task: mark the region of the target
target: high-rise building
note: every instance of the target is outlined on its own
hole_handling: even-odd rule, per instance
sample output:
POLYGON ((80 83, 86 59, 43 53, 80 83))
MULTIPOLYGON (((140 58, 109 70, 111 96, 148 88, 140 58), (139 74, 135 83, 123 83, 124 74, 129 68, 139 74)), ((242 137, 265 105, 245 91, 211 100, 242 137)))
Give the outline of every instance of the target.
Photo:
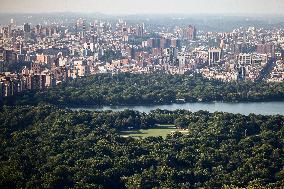
POLYGON ((217 63, 221 61, 222 54, 222 50, 219 48, 210 48, 208 52, 208 55, 209 65, 211 65, 215 63, 217 63))
POLYGON ((275 54, 275 45, 272 43, 268 43, 266 44, 257 44, 256 47, 256 52, 260 54, 268 54, 272 56, 276 55, 275 54))
POLYGON ((155 48, 162 48, 160 47, 161 43, 161 39, 159 38, 151 38, 147 40, 147 43, 148 47, 155 48))
POLYGON ((41 25, 36 25, 35 30, 35 32, 37 35, 41 33, 42 27, 41 25))
POLYGON ((258 66, 265 65, 267 63, 268 59, 266 54, 248 53, 240 53, 237 57, 237 61, 239 66, 244 66, 251 65, 258 66))
POLYGON ((243 49, 242 51, 244 45, 243 44, 242 42, 238 42, 234 44, 233 48, 234 54, 238 54, 243 53, 243 49))
POLYGON ((14 28, 16 25, 15 20, 12 18, 10 21, 10 25, 14 28))
POLYGON ((137 25, 136 33, 138 35, 136 36, 143 37, 144 33, 144 24, 142 25, 137 25))
POLYGON ((12 35, 12 27, 9 23, 8 28, 8 37, 9 39, 12 35))
POLYGON ((246 68, 244 66, 240 66, 238 69, 238 80, 245 80, 246 78, 246 68))
POLYGON ((77 20, 75 27, 75 31, 76 35, 80 34, 79 35, 81 39, 85 39, 86 35, 87 28, 86 21, 87 20, 85 20, 81 18, 77 20))
POLYGON ((31 26, 27 23, 25 24, 24 25, 24 32, 27 33, 31 32, 31 26))
POLYGON ((0 61, 4 61, 5 57, 5 49, 2 47, 0 47, 0 61))
POLYGON ((5 55, 4 60, 9 63, 12 63, 17 62, 17 54, 12 50, 6 50, 4 51, 5 55))
POLYGON ((181 41, 179 39, 175 38, 173 39, 171 39, 170 42, 171 45, 169 46, 176 48, 180 48, 181 46, 181 41))
POLYGON ((251 65, 252 63, 252 54, 240 53, 237 58, 238 62, 238 63, 240 66, 251 65))
POLYGON ((23 45, 24 44, 20 43, 19 52, 20 55, 24 54, 23 53, 23 45))
POLYGON ((40 75, 40 74, 42 70, 42 69, 39 63, 32 63, 31 66, 31 70, 34 75, 40 75))
POLYGON ((24 25, 24 34, 25 40, 28 40, 31 36, 31 26, 27 23, 25 24, 24 25))
POLYGON ((195 27, 195 26, 190 25, 186 28, 185 37, 186 39, 191 40, 196 40, 197 31, 195 27))
POLYGON ((9 28, 7 27, 3 27, 2 29, 3 37, 5 38, 9 38, 9 28))

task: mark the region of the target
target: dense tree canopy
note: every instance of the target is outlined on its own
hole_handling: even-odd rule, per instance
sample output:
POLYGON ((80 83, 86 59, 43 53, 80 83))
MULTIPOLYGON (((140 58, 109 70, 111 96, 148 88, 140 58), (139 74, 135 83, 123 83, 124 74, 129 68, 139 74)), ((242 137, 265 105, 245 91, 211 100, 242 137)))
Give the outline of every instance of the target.
POLYGON ((234 188, 238 187, 259 188, 279 188, 284 186, 284 161, 283 156, 284 134, 284 117, 279 115, 273 116, 231 114, 218 112, 212 113, 201 111, 194 113, 183 110, 171 111, 157 109, 147 114, 129 110, 118 112, 107 111, 103 112, 73 111, 66 109, 61 109, 48 105, 33 106, 1 107, 0 116, 0 188, 156 188, 196 188, 200 187, 211 188, 234 188), (175 124, 181 127, 190 129, 188 135, 177 133, 171 134, 165 139, 158 137, 149 137, 145 139, 124 138, 119 135, 119 130, 126 130, 130 126, 137 128, 148 128, 161 123, 175 124))
POLYGON ((67 82, 61 85, 46 91, 36 91, 25 92, 15 96, 4 98, 4 104, 11 105, 20 105, 44 103, 48 103, 65 106, 100 105, 109 105, 152 104, 165 104, 177 102, 216 101, 261 101, 284 100, 284 83, 270 83, 262 82, 258 83, 246 82, 238 82, 224 83, 220 81, 204 79, 200 76, 178 75, 158 74, 160 73, 150 74, 132 74, 126 73, 117 75, 105 74, 100 74, 67 82))

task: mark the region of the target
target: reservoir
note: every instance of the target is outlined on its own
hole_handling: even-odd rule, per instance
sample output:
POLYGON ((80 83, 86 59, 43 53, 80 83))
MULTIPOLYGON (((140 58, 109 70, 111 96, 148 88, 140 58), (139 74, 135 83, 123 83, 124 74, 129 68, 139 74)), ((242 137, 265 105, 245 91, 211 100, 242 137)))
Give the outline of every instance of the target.
POLYGON ((134 106, 109 106, 78 108, 71 108, 74 110, 88 110, 92 111, 96 110, 101 111, 109 110, 118 111, 122 111, 126 109, 134 110, 142 112, 148 113, 152 110, 159 109, 173 110, 182 109, 188 110, 194 112, 201 110, 212 112, 218 111, 219 112, 227 112, 231 113, 247 115, 251 113, 257 114, 268 115, 284 115, 284 102, 249 102, 243 103, 237 102, 239 103, 216 102, 208 103, 197 102, 197 103, 172 104, 168 105, 164 105, 134 106))

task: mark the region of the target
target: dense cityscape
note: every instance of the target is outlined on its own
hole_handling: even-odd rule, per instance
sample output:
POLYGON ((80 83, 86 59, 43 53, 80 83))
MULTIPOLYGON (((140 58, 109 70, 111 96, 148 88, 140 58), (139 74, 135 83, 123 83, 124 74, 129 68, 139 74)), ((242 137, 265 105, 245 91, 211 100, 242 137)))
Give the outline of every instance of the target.
POLYGON ((259 28, 253 26, 237 28, 230 32, 207 32, 200 30, 190 23, 186 23, 184 27, 177 26, 169 27, 164 26, 153 28, 142 22, 128 23, 122 19, 106 21, 79 18, 73 23, 52 23, 48 24, 46 20, 42 20, 44 24, 26 23, 22 25, 17 24, 17 20, 11 18, 9 24, 0 27, 0 47, 1 97, 9 96, 24 90, 38 90, 53 87, 65 81, 100 73, 109 73, 116 74, 124 72, 137 73, 141 74, 159 72, 170 74, 187 74, 200 73, 206 78, 221 80, 225 82, 238 81, 257 81, 264 80, 270 82, 282 82, 284 77, 284 64, 283 60, 284 34, 283 28, 273 28, 269 29, 259 28), (9 69, 17 66, 16 70, 9 69))
POLYGON ((52 189, 196 189, 284 189, 284 20, 284 2, 277 0, 154 0, 135 1, 131 0, 106 0, 102 1, 86 0, 1 0, 0 13, 0 189, 40 188, 52 189))

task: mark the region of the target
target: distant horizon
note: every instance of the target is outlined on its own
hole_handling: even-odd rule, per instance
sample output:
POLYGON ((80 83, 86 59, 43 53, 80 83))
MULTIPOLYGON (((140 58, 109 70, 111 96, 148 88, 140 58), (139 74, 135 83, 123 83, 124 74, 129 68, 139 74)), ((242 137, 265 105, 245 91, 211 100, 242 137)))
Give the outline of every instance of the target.
POLYGON ((157 0, 153 1, 149 0, 138 1, 132 0, 103 0, 105 1, 97 0, 53 0, 1 0, 0 13, 24 13, 28 14, 45 13, 60 13, 64 12, 77 13, 84 13, 88 14, 97 13, 108 15, 142 15, 153 14, 157 15, 170 14, 184 14, 188 15, 205 14, 210 15, 214 14, 233 15, 284 15, 283 11, 284 9, 284 1, 276 0, 216 0, 201 0, 197 1, 193 0, 157 0))
POLYGON ((53 11, 49 12, 0 12, 0 15, 38 15, 42 14, 46 15, 55 14, 72 14, 89 15, 96 14, 108 16, 153 16, 151 15, 158 16, 168 16, 166 17, 175 16, 234 16, 239 17, 237 16, 244 17, 256 17, 269 16, 284 17, 284 12, 282 13, 107 13, 94 11, 94 12, 71 11, 70 11, 53 11))

